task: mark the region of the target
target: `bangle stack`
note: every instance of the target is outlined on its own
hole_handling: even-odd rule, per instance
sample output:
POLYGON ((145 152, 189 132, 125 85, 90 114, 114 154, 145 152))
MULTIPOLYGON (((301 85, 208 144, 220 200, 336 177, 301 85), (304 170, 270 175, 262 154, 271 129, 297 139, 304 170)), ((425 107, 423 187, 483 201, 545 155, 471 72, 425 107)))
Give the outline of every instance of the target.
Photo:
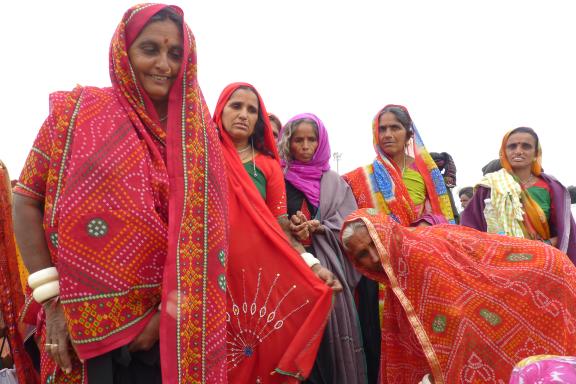
POLYGON ((57 269, 54 267, 49 267, 30 274, 28 278, 28 284, 33 290, 32 294, 35 301, 41 304, 60 295, 59 275, 57 269))
POLYGON ((317 264, 320 264, 320 262, 316 257, 315 259, 314 255, 308 252, 303 252, 305 253, 301 253, 301 256, 305 262, 309 267, 311 267, 317 264))

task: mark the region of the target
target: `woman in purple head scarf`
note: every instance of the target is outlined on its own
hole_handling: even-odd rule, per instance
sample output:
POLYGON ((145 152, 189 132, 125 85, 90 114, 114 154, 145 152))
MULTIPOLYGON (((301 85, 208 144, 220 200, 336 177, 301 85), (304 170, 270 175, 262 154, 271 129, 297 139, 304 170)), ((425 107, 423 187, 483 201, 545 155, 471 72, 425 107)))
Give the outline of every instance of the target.
POLYGON ((349 263, 342 250, 340 242, 340 231, 344 218, 358 208, 349 185, 335 172, 330 170, 330 160, 331 154, 327 131, 320 119, 313 114, 305 113, 296 116, 289 120, 281 130, 279 137, 279 150, 285 177, 288 213, 291 218, 291 229, 307 251, 315 255, 323 266, 335 274, 343 286, 343 292, 334 296, 334 305, 313 370, 306 383, 366 383, 365 359, 353 292, 360 276, 349 263))

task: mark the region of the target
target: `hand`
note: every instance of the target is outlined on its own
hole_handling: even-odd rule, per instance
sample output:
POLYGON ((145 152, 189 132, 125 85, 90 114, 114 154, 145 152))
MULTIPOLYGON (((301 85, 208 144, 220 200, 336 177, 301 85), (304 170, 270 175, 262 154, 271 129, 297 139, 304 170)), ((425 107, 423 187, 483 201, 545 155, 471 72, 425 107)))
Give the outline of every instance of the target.
POLYGON ((312 271, 316 274, 316 276, 326 283, 330 287, 331 287, 334 292, 340 292, 344 289, 338 279, 336 279, 333 273, 324 267, 320 264, 316 264, 311 267, 312 271))
POLYGON ((160 312, 158 310, 151 318, 140 334, 128 345, 129 352, 144 351, 150 350, 159 339, 160 312))
POLYGON ((308 239, 310 235, 309 226, 307 221, 304 215, 300 211, 296 211, 298 212, 290 218, 289 228, 293 236, 300 241, 308 239))
POLYGON ((46 339, 44 348, 47 353, 64 372, 68 374, 72 369, 72 358, 76 357, 76 354, 72 347, 62 305, 57 299, 53 299, 43 304, 46 315, 46 339))

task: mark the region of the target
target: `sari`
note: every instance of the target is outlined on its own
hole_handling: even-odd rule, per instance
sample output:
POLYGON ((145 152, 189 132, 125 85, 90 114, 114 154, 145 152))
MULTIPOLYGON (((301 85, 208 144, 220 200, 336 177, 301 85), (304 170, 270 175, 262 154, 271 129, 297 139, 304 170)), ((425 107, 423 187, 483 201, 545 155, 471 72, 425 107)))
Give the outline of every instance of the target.
POLYGON ((35 371, 31 360, 24 347, 23 336, 19 328, 18 314, 24 303, 24 294, 20 278, 19 257, 15 242, 12 221, 12 191, 7 169, 0 160, 0 289, 0 307, 3 323, 5 327, 3 338, 7 339, 16 371, 18 382, 24 384, 36 384, 39 378, 35 371))
POLYGON ((576 224, 571 212, 571 204, 569 192, 558 180, 542 171, 542 147, 538 145, 536 157, 532 165, 531 172, 538 177, 537 184, 541 181, 548 189, 551 206, 549 219, 542 208, 550 208, 540 206, 537 199, 533 198, 530 188, 524 188, 514 174, 511 166, 506 156, 505 149, 510 133, 509 131, 503 138, 500 151, 500 162, 503 168, 498 171, 486 174, 475 188, 475 192, 466 209, 462 212, 460 224, 483 231, 490 231, 507 235, 545 241, 549 240, 553 236, 557 236, 557 248, 568 255, 571 260, 576 264, 576 224), (486 200, 490 200, 495 217, 486 217, 486 200))
POLYGON ((214 120, 219 130, 227 170, 229 193, 228 205, 230 225, 230 238, 226 280, 227 292, 227 308, 228 380, 232 383, 296 383, 305 378, 312 368, 331 307, 332 294, 330 289, 315 276, 289 242, 277 220, 277 212, 272 213, 243 166, 231 139, 223 127, 222 118, 223 109, 234 92, 241 87, 247 87, 257 95, 259 104, 259 119, 264 122, 264 140, 260 152, 274 160, 279 171, 278 156, 269 120, 261 98, 252 85, 245 83, 234 83, 226 87, 221 94, 214 112, 214 120))
MULTIPOLYGON (((372 123, 373 143, 376 157, 372 164, 358 168, 342 176, 350 185, 360 208, 376 208, 380 212, 392 216, 395 220, 404 225, 408 225, 422 218, 432 224, 444 222, 454 223, 454 219, 448 191, 441 172, 427 150, 419 133, 414 124, 412 124, 413 137, 409 142, 406 148, 406 154, 413 157, 416 169, 423 179, 426 187, 426 200, 425 207, 416 207, 402 178, 402 173, 398 166, 381 149, 378 142, 378 132, 379 120, 383 109, 389 106, 389 104, 377 113, 372 123)), ((404 107, 398 106, 403 109, 408 113, 404 107)))
POLYGON ((461 381, 469 383, 505 383, 509 379, 515 364, 526 357, 538 354, 573 355, 576 350, 576 268, 562 252, 539 242, 480 232, 470 228, 448 225, 413 228, 405 227, 369 208, 355 212, 345 220, 345 226, 360 219, 367 228, 370 237, 380 258, 382 269, 374 270, 363 267, 353 255, 349 255, 352 262, 363 274, 386 284, 386 304, 382 314, 382 340, 381 383, 417 383, 426 374, 430 372, 437 384, 461 381))
MULTIPOLYGON (((169 94, 167 124, 164 130, 149 97, 133 76, 127 53, 130 44, 152 16, 167 6, 160 4, 142 4, 130 8, 124 15, 113 37, 110 48, 110 69, 112 88, 78 87, 71 92, 59 92, 52 95, 50 114, 41 128, 21 175, 16 192, 43 202, 45 235, 52 259, 60 274, 61 300, 73 344, 79 358, 85 361, 126 345, 139 334, 163 301, 160 317, 160 343, 163 383, 226 383, 225 346, 225 289, 222 285, 227 254, 227 228, 226 185, 221 183, 225 173, 217 132, 211 124, 209 112, 198 84, 195 44, 191 30, 184 23, 182 32, 183 48, 182 65, 169 94), (174 306, 174 315, 166 311, 174 306)), ((72 374, 64 374, 45 354, 42 359, 42 382, 84 383, 87 377, 85 364, 78 360, 74 361, 72 374)), ((41 310, 39 317, 39 338, 44 343, 44 315, 41 310)), ((172 6, 173 10, 183 16, 179 8, 172 6)))
MULTIPOLYGON (((414 158, 413 168, 403 175, 401 170, 381 149, 378 142, 378 130, 380 115, 388 105, 377 113, 372 122, 373 142, 376 157, 372 164, 358 168, 344 175, 344 179, 350 186, 359 208, 374 208, 406 226, 422 221, 431 224, 446 223, 455 223, 448 190, 442 174, 428 152, 416 127, 412 124, 413 137, 406 148, 406 154, 414 158), (426 190, 419 193, 424 195, 424 203, 415 207, 414 198, 410 194, 405 179, 422 178, 426 190)), ((377 382, 380 355, 380 323, 378 306, 384 306, 383 287, 378 288, 374 282, 362 277, 357 289, 357 300, 365 347, 369 373, 369 383, 377 382)), ((398 106, 407 111, 404 107, 398 106)))
MULTIPOLYGON (((284 158, 282 162, 286 181, 295 188, 295 193, 290 193, 291 189, 287 187, 287 196, 289 204, 289 215, 294 214, 305 203, 314 207, 315 215, 309 218, 319 220, 324 229, 323 233, 312 235, 311 249, 307 250, 315 255, 323 266, 330 270, 342 284, 344 290, 334 297, 334 303, 313 370, 308 382, 312 383, 349 384, 366 383, 366 365, 359 322, 353 294, 361 275, 353 268, 344 255, 340 242, 340 229, 346 216, 357 209, 356 202, 349 186, 336 172, 330 170, 330 160, 331 154, 327 131, 321 120, 313 114, 305 113, 294 117, 287 123, 305 118, 313 120, 318 128, 318 146, 311 160, 305 164, 283 154, 284 158), (291 209, 290 201, 299 200, 291 209)), ((288 123, 279 134, 282 139, 288 123)))

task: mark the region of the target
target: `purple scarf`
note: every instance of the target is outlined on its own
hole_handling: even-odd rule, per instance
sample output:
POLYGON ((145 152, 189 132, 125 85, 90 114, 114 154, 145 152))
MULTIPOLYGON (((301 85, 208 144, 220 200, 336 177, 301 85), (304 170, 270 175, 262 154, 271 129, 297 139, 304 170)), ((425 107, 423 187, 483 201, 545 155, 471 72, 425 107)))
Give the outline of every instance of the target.
POLYGON ((331 152, 327 132, 321 120, 313 114, 308 113, 304 113, 295 116, 289 120, 279 133, 281 138, 286 127, 293 121, 306 118, 314 121, 318 128, 318 146, 313 157, 309 162, 305 163, 293 159, 287 162, 283 159, 281 163, 284 170, 285 176, 285 180, 289 181, 293 186, 302 192, 313 206, 318 207, 320 199, 320 183, 323 173, 330 169, 330 162, 331 152))

